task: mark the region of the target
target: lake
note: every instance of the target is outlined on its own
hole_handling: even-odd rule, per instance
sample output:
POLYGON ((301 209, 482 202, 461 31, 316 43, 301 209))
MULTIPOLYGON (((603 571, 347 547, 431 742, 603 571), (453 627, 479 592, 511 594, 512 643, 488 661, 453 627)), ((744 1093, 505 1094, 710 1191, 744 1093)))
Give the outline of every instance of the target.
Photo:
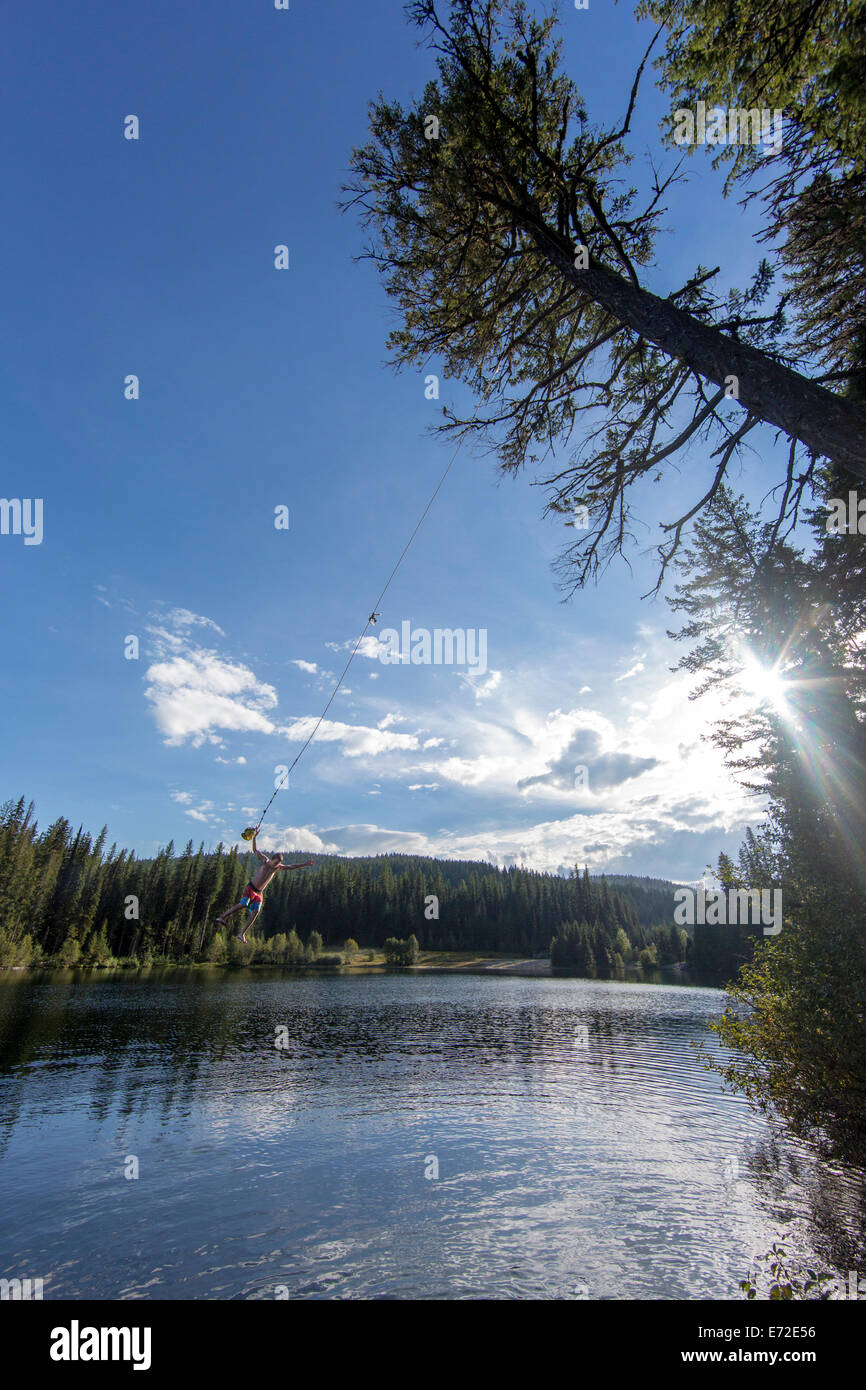
POLYGON ((679 986, 435 973, 313 977, 215 970, 16 975, 0 981, 0 1275, 44 1279, 45 1298, 206 1299, 333 1298, 662 1299, 742 1298, 737 1282, 783 1232, 793 1231, 794 1249, 841 1262, 855 1259, 860 1185, 777 1134, 701 1065, 693 1047, 726 999, 718 990, 679 986))

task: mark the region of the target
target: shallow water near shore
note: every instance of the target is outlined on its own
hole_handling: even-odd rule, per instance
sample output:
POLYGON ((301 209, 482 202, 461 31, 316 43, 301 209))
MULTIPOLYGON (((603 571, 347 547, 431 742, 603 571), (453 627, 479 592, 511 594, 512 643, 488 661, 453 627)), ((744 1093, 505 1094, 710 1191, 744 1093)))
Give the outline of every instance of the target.
POLYGON ((0 1276, 44 1279, 45 1298, 536 1298, 673 1299, 742 1298, 737 1282, 781 1234, 793 1231, 793 1251, 846 1270, 858 1256, 863 1202, 860 1180, 818 1162, 807 1147, 782 1137, 702 1067, 692 1043, 719 1050, 705 1023, 725 1005, 723 992, 706 988, 481 974, 295 978, 268 971, 166 971, 132 975, 58 974, 0 980, 0 1276))

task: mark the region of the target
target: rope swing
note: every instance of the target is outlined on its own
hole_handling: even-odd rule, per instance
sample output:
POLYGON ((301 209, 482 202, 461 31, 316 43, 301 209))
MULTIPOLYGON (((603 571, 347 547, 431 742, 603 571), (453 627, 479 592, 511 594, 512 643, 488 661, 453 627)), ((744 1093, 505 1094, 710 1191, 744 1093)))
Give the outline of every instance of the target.
POLYGON ((291 763, 282 780, 277 786, 263 809, 255 826, 245 828, 242 832, 242 839, 249 842, 256 835, 277 795, 287 785, 291 773, 315 737, 333 702, 365 637, 381 615, 380 606, 407 553, 447 478, 460 450, 463 440, 461 436, 446 468, 403 549, 372 609, 344 667, 312 731, 291 763))

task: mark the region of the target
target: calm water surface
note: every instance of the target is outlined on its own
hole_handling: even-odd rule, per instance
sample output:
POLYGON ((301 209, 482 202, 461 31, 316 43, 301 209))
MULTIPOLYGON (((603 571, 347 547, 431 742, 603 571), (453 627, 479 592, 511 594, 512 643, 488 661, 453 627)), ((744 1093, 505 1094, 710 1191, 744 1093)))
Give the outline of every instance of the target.
POLYGON ((808 1149, 780 1139, 702 1067, 692 1047, 725 1000, 717 990, 608 982, 426 974, 307 979, 255 972, 177 972, 156 975, 8 977, 0 985, 0 1276, 44 1278, 46 1298, 273 1298, 279 1285, 293 1298, 739 1298, 738 1280, 781 1233, 793 1230, 797 1250, 853 1260, 863 1198, 856 1182, 815 1162, 808 1149), (138 1159, 138 1180, 123 1176, 130 1157, 138 1159))

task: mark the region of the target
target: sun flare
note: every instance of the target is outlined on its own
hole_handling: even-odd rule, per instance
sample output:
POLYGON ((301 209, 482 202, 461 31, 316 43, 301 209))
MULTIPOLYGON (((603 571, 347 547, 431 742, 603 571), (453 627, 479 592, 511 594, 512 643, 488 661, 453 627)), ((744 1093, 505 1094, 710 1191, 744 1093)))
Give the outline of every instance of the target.
POLYGON ((757 706, 767 704, 779 713, 789 713, 787 693, 790 684, 775 666, 765 666, 749 653, 744 653, 741 659, 742 663, 739 679, 740 688, 750 703, 757 706))

